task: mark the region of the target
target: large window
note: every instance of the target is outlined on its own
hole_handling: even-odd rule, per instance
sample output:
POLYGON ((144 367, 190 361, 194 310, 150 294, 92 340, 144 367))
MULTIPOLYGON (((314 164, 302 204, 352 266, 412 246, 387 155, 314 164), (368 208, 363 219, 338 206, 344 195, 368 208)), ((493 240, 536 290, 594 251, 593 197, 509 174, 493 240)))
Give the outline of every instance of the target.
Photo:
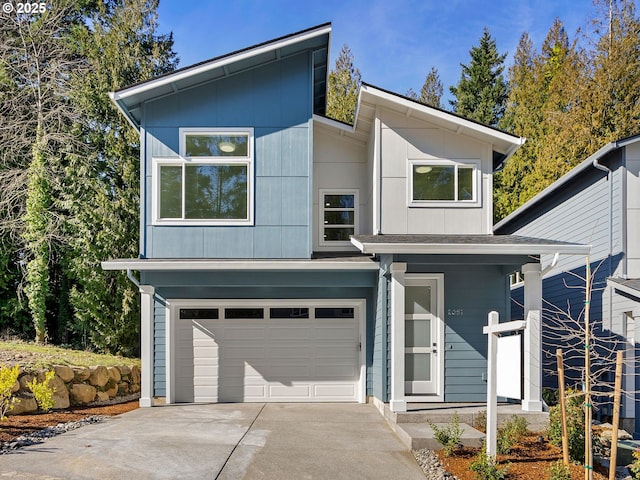
POLYGON ((331 246, 342 246, 351 245, 350 240, 350 236, 358 233, 358 192, 355 190, 320 190, 320 245, 331 246))
POLYGON ((479 193, 478 176, 478 162, 468 162, 462 163, 437 161, 409 161, 409 190, 410 194, 409 203, 414 206, 423 205, 430 205, 439 203, 456 204, 466 204, 478 202, 479 193))
POLYGON ((154 169, 155 181, 154 224, 251 224, 253 219, 252 211, 253 185, 253 133, 251 129, 235 130, 231 131, 216 129, 180 129, 180 158, 154 158, 154 169))

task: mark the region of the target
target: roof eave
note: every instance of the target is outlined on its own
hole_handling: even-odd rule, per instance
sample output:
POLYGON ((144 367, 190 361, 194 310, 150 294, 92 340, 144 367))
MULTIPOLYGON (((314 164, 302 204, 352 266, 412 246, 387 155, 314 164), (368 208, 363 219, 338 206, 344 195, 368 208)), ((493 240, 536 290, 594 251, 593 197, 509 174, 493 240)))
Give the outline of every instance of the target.
POLYGON ((590 245, 561 245, 549 244, 533 245, 511 244, 436 244, 414 243, 375 243, 361 242, 352 237, 350 242, 364 254, 434 254, 479 255, 530 255, 553 254, 558 253, 568 255, 585 255, 589 253, 590 245))

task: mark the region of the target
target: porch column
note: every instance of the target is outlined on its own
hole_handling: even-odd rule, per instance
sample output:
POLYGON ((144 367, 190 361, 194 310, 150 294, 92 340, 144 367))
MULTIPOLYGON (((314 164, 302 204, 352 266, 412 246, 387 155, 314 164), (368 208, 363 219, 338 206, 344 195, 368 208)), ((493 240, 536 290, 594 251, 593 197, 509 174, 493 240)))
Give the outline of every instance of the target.
POLYGON ((537 263, 524 264, 522 270, 524 277, 524 314, 526 322, 526 327, 524 331, 524 397, 521 408, 525 411, 542 411, 542 392, 541 388, 542 378, 542 344, 541 340, 542 286, 541 265, 537 263))
POLYGON ((405 391, 404 383, 405 377, 404 365, 405 335, 405 274, 407 267, 406 263, 395 262, 391 264, 390 268, 391 274, 391 385, 390 410, 396 412, 402 412, 406 411, 405 391))
POLYGON ((153 344, 154 336, 153 332, 154 316, 154 287, 147 285, 140 285, 139 290, 141 294, 141 395, 139 401, 140 407, 149 407, 153 405, 153 344))

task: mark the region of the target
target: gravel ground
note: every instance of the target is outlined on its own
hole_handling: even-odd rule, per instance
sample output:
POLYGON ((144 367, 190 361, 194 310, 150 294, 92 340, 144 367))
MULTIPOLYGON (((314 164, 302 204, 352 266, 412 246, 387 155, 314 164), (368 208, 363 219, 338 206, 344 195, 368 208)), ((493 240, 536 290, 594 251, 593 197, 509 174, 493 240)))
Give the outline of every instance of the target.
POLYGON ((418 450, 411 450, 418 463, 421 467, 427 479, 432 480, 457 480, 455 476, 445 471, 442 467, 438 457, 432 450, 426 449, 422 449, 418 450))
POLYGON ((22 447, 28 446, 44 442, 47 439, 66 432, 91 424, 103 421, 107 417, 95 415, 81 420, 58 424, 52 427, 48 427, 28 435, 23 435, 8 442, 4 442, 0 444, 0 455, 10 453, 22 447))

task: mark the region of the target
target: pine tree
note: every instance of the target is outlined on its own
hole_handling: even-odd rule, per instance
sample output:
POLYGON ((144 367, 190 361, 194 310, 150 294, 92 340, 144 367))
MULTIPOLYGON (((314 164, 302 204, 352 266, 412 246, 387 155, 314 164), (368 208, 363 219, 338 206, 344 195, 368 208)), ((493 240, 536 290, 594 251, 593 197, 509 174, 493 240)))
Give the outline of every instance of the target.
POLYGON ((76 126, 80 135, 91 147, 74 156, 72 165, 68 172, 64 200, 69 212, 68 226, 71 231, 69 269, 74 281, 71 300, 79 333, 86 333, 92 346, 101 350, 132 355, 139 351, 139 293, 123 272, 104 272, 99 262, 112 258, 130 258, 138 256, 139 234, 139 133, 129 125, 108 98, 108 92, 174 70, 176 65, 172 36, 157 34, 157 0, 111 0, 101 6, 90 19, 91 28, 76 33, 77 42, 91 69, 81 77, 75 77, 75 107, 83 113, 83 121, 76 126))
POLYGON ((327 106, 326 115, 331 118, 350 124, 354 124, 354 119, 358 95, 361 82, 361 75, 359 69, 354 67, 354 57, 349 48, 345 43, 335 63, 335 67, 330 73, 328 77, 327 106))
POLYGON ((435 67, 432 67, 430 71, 427 75, 419 95, 412 89, 407 92, 406 96, 413 99, 430 106, 438 108, 441 108, 441 100, 443 93, 443 86, 438 71, 435 67))
POLYGON ((450 101, 455 113, 491 126, 496 126, 504 113, 505 103, 507 95, 507 85, 502 75, 506 54, 499 55, 495 40, 491 37, 489 30, 485 27, 479 46, 473 46, 469 52, 471 59, 468 65, 461 64, 462 70, 460 80, 456 86, 449 88, 455 99, 450 101))

